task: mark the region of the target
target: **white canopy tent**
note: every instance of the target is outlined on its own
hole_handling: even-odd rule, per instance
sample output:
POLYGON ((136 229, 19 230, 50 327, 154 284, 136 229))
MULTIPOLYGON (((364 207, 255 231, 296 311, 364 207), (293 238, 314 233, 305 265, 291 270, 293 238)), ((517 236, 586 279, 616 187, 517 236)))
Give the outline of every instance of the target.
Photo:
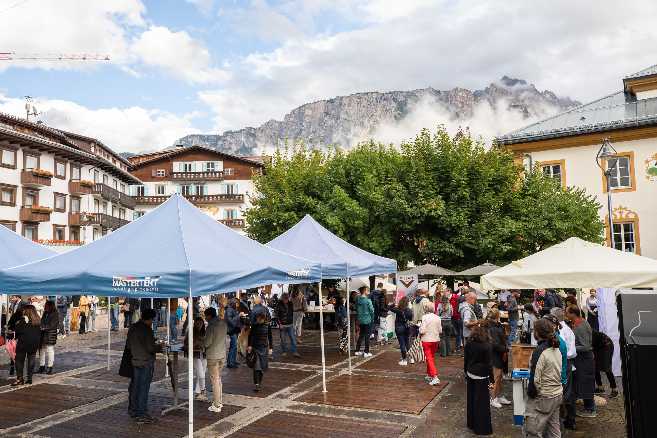
POLYGON ((657 260, 621 251, 573 237, 553 246, 505 266, 481 277, 481 285, 484 290, 497 289, 577 288, 657 288, 657 260))

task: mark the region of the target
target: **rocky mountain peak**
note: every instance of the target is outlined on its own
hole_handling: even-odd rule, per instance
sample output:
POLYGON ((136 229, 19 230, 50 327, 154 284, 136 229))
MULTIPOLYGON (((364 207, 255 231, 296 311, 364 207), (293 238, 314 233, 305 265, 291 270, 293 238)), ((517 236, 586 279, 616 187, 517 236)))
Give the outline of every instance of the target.
POLYGON ((365 139, 372 138, 382 141, 390 141, 381 134, 397 126, 408 131, 407 138, 413 136, 415 127, 409 120, 416 120, 428 129, 442 123, 455 123, 464 127, 474 123, 477 112, 483 109, 508 112, 519 126, 508 126, 509 130, 519 128, 533 120, 572 108, 580 103, 567 98, 561 98, 550 90, 540 91, 524 80, 505 76, 480 91, 457 87, 443 92, 430 87, 408 91, 364 92, 303 104, 287 113, 282 120, 270 120, 256 128, 250 127, 225 132, 220 135, 209 135, 195 134, 186 136, 176 141, 188 146, 200 144, 238 155, 253 155, 272 150, 288 141, 301 140, 314 145, 338 145, 348 148, 365 139))

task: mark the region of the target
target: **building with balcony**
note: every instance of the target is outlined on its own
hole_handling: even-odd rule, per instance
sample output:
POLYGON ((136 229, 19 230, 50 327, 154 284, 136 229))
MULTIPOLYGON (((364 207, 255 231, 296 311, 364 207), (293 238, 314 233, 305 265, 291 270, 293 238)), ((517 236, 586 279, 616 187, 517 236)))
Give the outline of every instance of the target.
POLYGON ((250 207, 249 195, 253 193, 252 177, 262 171, 264 165, 255 158, 238 157, 201 146, 183 147, 179 146, 168 150, 135 156, 129 159, 133 167, 131 173, 143 183, 131 187, 136 204, 136 215, 141 215, 151 210, 175 193, 181 194, 213 218, 240 232, 244 230, 244 211, 250 207))
POLYGON ((621 90, 597 100, 544 120, 497 138, 496 143, 513 151, 518 162, 523 162, 525 166, 535 168, 559 182, 564 188, 570 186, 584 188, 588 194, 596 196, 601 206, 600 217, 604 221, 607 244, 611 246, 613 232, 613 244, 617 249, 657 258, 657 65, 624 77, 621 90), (615 155, 601 161, 601 168, 595 160, 604 138, 608 139, 616 150, 615 155), (607 173, 609 173, 609 185, 612 196, 612 228, 610 231, 607 201, 607 173))
POLYGON ((5 226, 30 239, 54 246, 80 245, 99 238, 125 224, 134 217, 135 200, 130 196, 130 186, 141 182, 129 173, 131 164, 96 139, 52 128, 40 123, 34 123, 5 114, 0 113, 0 224, 5 226))

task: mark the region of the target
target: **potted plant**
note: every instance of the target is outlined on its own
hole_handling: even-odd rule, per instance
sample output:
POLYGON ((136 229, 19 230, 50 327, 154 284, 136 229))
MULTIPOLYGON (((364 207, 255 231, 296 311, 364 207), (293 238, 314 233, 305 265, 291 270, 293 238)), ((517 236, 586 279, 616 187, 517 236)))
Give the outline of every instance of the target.
POLYGON ((53 173, 47 170, 41 169, 32 169, 32 174, 36 176, 42 177, 51 178, 53 177, 53 173))
POLYGON ((86 187, 93 187, 95 183, 93 181, 87 180, 80 180, 79 183, 81 186, 86 187))

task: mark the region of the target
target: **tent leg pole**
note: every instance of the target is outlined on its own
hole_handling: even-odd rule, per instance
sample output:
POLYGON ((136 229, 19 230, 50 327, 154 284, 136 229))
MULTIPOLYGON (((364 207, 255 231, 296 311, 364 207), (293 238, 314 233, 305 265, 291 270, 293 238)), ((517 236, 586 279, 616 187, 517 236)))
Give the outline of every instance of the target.
POLYGON ((350 295, 349 280, 349 276, 347 276, 346 281, 347 297, 346 304, 347 302, 347 307, 346 311, 347 315, 347 335, 348 341, 347 345, 348 349, 348 371, 351 376, 352 372, 351 349, 351 324, 350 301, 350 295))
POLYGON ((111 311, 112 313, 111 304, 111 297, 108 296, 108 309, 107 342, 107 369, 109 372, 110 368, 110 359, 111 339, 111 311))
MULTIPOLYGON (((168 298, 167 301, 167 326, 166 324, 167 330, 167 346, 170 346, 170 298, 168 298)), ((168 354, 169 353, 165 354, 165 377, 169 377, 168 364, 168 354)))
POLYGON ((322 281, 320 278, 319 285, 319 294, 320 316, 320 341, 321 345, 322 365, 322 378, 323 392, 325 393, 327 392, 326 385, 326 373, 325 350, 324 329, 323 306, 322 285, 322 281))
POLYGON ((188 358, 188 437, 192 438, 194 430, 193 421, 194 393, 193 361, 193 328, 194 324, 193 309, 193 300, 191 286, 191 281, 190 283, 188 308, 187 315, 188 343, 188 351, 192 353, 188 358))

